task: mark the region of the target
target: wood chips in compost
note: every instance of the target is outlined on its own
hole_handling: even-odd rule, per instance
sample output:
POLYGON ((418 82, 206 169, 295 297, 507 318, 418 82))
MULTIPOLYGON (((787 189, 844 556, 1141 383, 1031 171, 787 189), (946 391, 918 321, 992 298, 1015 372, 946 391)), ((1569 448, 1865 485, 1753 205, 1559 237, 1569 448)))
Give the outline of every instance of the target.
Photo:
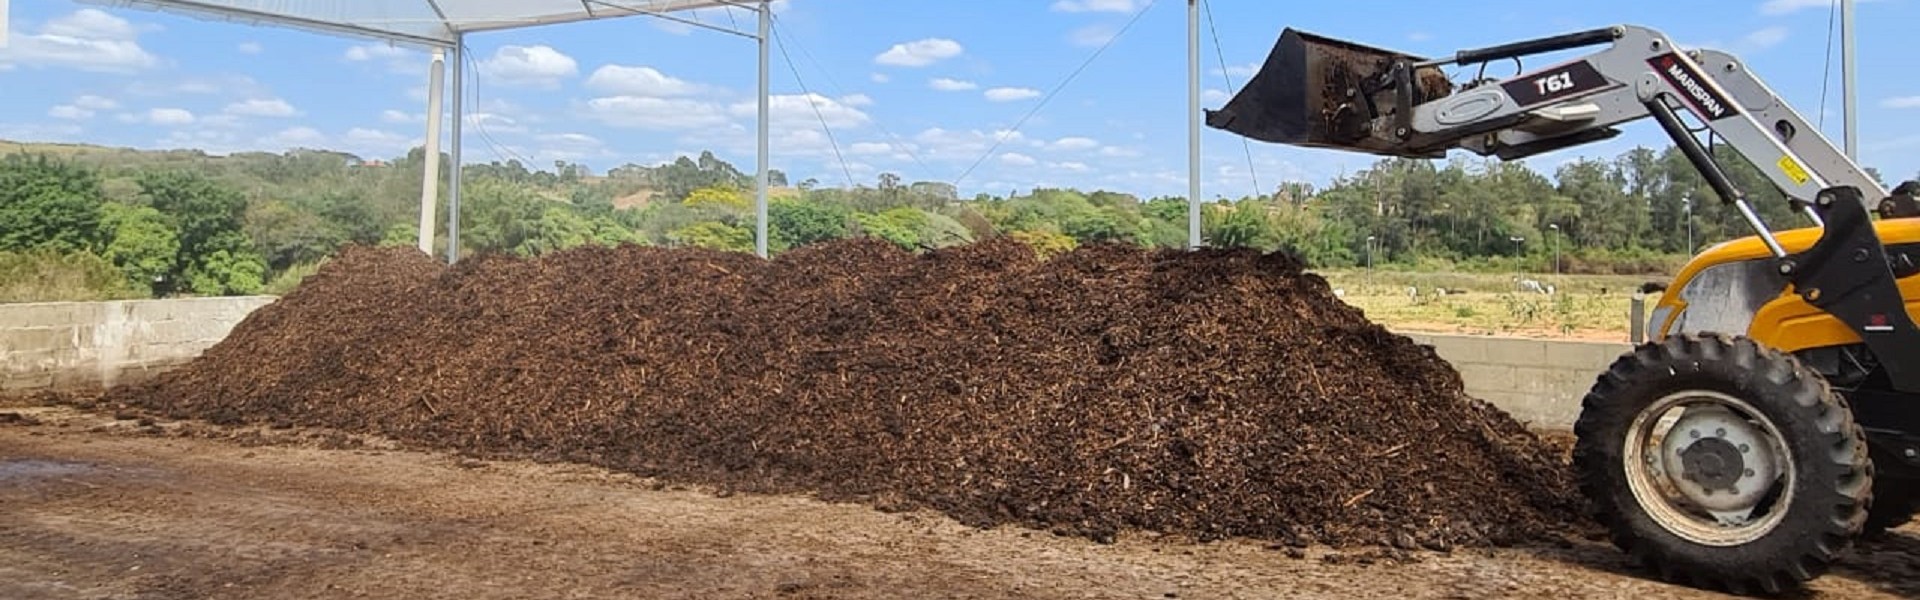
POLYGON ((631 246, 576 248, 531 259, 483 255, 448 267, 411 248, 348 248, 286 296, 254 313, 198 360, 152 380, 109 390, 104 400, 177 418, 335 428, 480 455, 584 462, 676 482, 744 492, 801 493, 895 510, 931 508, 978 527, 1013 524, 1103 540, 1135 529, 1207 539, 1246 537, 1292 544, 1465 546, 1522 543, 1563 533, 1577 517, 1578 503, 1564 466, 1550 448, 1503 412, 1465 395, 1459 375, 1430 349, 1370 322, 1291 256, 1243 250, 1173 251, 1096 244, 1043 260, 1023 244, 1002 240, 913 254, 872 238, 811 245, 764 260, 747 254, 631 246))

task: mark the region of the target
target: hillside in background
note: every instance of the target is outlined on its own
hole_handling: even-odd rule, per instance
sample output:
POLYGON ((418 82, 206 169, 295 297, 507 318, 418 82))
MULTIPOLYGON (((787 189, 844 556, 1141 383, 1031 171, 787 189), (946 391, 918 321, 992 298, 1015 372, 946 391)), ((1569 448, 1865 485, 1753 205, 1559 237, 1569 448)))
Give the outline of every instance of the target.
MULTIPOLYGON (((0 302, 267 293, 286 290, 345 244, 415 244, 424 154, 417 148, 406 156, 379 160, 319 149, 213 155, 193 150, 159 151, 0 141, 0 302)), ((1321 270, 1360 266, 1429 271, 1554 271, 1574 273, 1658 274, 1672 267, 1691 248, 1745 233, 1738 215, 1718 202, 1678 151, 1636 148, 1614 159, 1563 162, 1548 176, 1521 162, 1385 160, 1319 188, 1303 182, 1284 182, 1262 196, 1209 202, 1203 214, 1203 235, 1208 245, 1293 251, 1321 270)), ((684 245, 750 252, 754 245, 753 176, 709 152, 657 165, 625 165, 597 175, 576 164, 469 163, 463 184, 461 254, 496 252, 530 256, 584 244, 684 245)), ((961 197, 949 183, 905 181, 890 172, 854 188, 821 187, 813 180, 790 182, 775 169, 768 216, 772 252, 830 239, 872 235, 909 249, 936 248, 1007 235, 1051 253, 1097 242, 1182 247, 1187 237, 1184 197, 1141 198, 1118 190, 1035 189, 1009 196, 961 197)), ((1772 224, 1798 225, 1787 204, 1755 169, 1729 154, 1735 178, 1772 224)), ((443 255, 446 176, 435 224, 443 255)))

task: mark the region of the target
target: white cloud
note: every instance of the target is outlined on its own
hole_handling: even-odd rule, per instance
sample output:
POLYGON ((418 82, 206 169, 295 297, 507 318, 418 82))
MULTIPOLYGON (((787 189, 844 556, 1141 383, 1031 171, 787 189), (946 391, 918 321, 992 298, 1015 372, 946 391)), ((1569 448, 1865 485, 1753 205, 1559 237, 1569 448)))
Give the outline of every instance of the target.
POLYGON ((611 126, 653 130, 692 130, 726 125, 729 121, 723 108, 716 104, 687 99, 669 99, 638 96, 611 96, 590 99, 586 104, 588 117, 611 126))
POLYGON ((1112 25, 1104 24, 1093 24, 1074 29, 1068 36, 1069 42, 1077 46, 1096 47, 1106 44, 1118 35, 1118 29, 1112 25))
POLYGON ((481 130, 488 134, 525 133, 527 128, 514 119, 500 114, 484 112, 475 112, 467 115, 466 120, 467 125, 481 130))
POLYGON ((996 102, 1006 102, 1024 100, 1038 97, 1042 94, 1038 90, 1020 87, 999 87, 986 90, 983 94, 986 99, 996 102))
POLYGON ((930 80, 929 87, 935 90, 944 91, 965 91, 977 89, 978 85, 973 82, 942 77, 930 80))
POLYGON ((1202 92, 1202 100, 1207 103, 1214 104, 1223 103, 1230 100, 1231 96, 1226 91, 1215 89, 1207 89, 1202 92))
MULTIPOLYGON (((1768 0, 1761 5, 1760 10, 1762 14, 1774 16, 1789 14, 1804 9, 1815 8, 1826 9, 1833 5, 1833 0, 1768 0)), ((1875 0, 1856 0, 1861 3, 1870 2, 1875 0)))
POLYGON ((424 122, 424 115, 417 115, 398 110, 388 109, 381 112, 381 121, 394 124, 407 123, 424 122))
POLYGON ((962 45, 953 40, 940 38, 925 39, 897 44, 875 57, 874 62, 884 65, 914 67, 924 66, 962 54, 964 50, 962 45))
POLYGON ((355 127, 350 129, 335 145, 339 148, 355 155, 371 157, 386 157, 403 155, 414 145, 420 142, 407 136, 389 131, 355 127))
POLYGON ((97 9, 84 8, 75 12, 47 21, 33 34, 15 34, 8 45, 0 47, 0 66, 10 67, 15 64, 39 67, 70 68, 87 71, 123 73, 156 66, 160 60, 139 45, 137 28, 126 20, 97 9))
POLYGON ((57 105, 48 110, 48 116, 54 118, 72 120, 84 120, 92 118, 95 114, 95 111, 71 105, 57 105))
POLYGON ((888 154, 893 152, 893 146, 887 143, 873 142, 856 142, 849 147, 849 151, 853 154, 858 155, 873 155, 888 154))
POLYGON ((114 110, 119 107, 119 102, 114 102, 109 98, 101 98, 88 93, 73 99, 72 104, 61 104, 45 111, 47 116, 56 119, 69 119, 69 121, 82 121, 93 118, 95 114, 103 110, 114 110))
POLYGON ((1881 103, 1882 107, 1903 109, 1908 108, 1920 108, 1920 95, 1915 96, 1894 97, 1885 99, 1881 103))
POLYGON ((261 141, 271 148, 277 148, 281 150, 303 146, 307 148, 314 148, 326 143, 326 136, 317 129, 310 127, 289 127, 261 141))
POLYGON ((299 114, 298 110, 284 100, 276 98, 269 99, 252 99, 227 105, 223 111, 229 115, 265 117, 291 117, 299 114))
POLYGON ((1230 65, 1223 70, 1219 68, 1212 69, 1211 73, 1218 75, 1223 74, 1242 79, 1250 78, 1257 73, 1262 63, 1255 62, 1239 65, 1230 65))
POLYGON ((1084 163, 1068 161, 1064 162, 1049 163, 1047 167, 1057 170, 1080 173, 1088 172, 1092 169, 1084 163))
POLYGON ((1089 150, 1100 147, 1100 143, 1093 139, 1085 137, 1073 136, 1068 137, 1064 137, 1054 141, 1050 146, 1052 149, 1066 151, 1078 151, 1089 150))
MULTIPOLYGON (((867 124, 871 119, 866 113, 845 103, 816 94, 800 95, 774 95, 769 98, 770 123, 775 127, 796 126, 816 127, 823 120, 829 128, 850 128, 867 124)), ((735 117, 752 118, 757 117, 757 102, 747 101, 731 104, 730 111, 735 117)))
POLYGON ((256 42, 249 41, 239 44, 236 48, 238 51, 244 54, 260 54, 263 50, 263 46, 256 42))
POLYGON ((119 107, 119 103, 111 99, 93 95, 83 95, 76 98, 72 104, 77 107, 92 110, 111 110, 119 107))
POLYGON ((609 94, 656 97, 688 96, 706 91, 706 86, 670 76, 650 67, 609 64, 598 68, 589 77, 586 84, 589 88, 609 94))
POLYGON ((480 74, 496 83, 546 88, 556 88, 562 79, 570 78, 578 74, 578 64, 575 59, 549 46, 543 45, 526 46, 506 45, 497 49, 493 56, 478 63, 480 74))
POLYGON ((1124 13, 1133 11, 1135 7, 1135 0, 1059 0, 1051 5, 1052 10, 1060 12, 1115 12, 1124 13))
POLYGON ((195 120, 195 115, 186 109, 174 108, 152 108, 146 115, 146 121, 157 125, 174 126, 192 124, 195 120))
POLYGON ((1144 152, 1136 149, 1113 146, 1105 146, 1098 152, 1102 157, 1123 158, 1134 158, 1144 156, 1144 152))
POLYGON ((839 102, 845 105, 855 107, 872 105, 874 101, 870 96, 860 93, 856 93, 840 97, 839 102))
POLYGON ((1771 26, 1749 33, 1744 39, 1748 45, 1757 48, 1765 48, 1777 45, 1786 39, 1788 32, 1787 28, 1783 26, 1771 26))
POLYGON ((376 62, 381 64, 388 73, 424 77, 430 68, 428 60, 425 56, 408 49, 383 43, 370 43, 350 46, 344 52, 344 59, 351 62, 376 62))
POLYGON ((874 72, 870 74, 870 80, 876 83, 886 83, 890 81, 890 77, 883 73, 874 72))
POLYGON ((1003 153, 999 157, 1002 163, 1013 166, 1031 166, 1037 164, 1037 160, 1029 156, 1018 153, 1009 152, 1003 153))
POLYGON ((380 59, 391 59, 409 56, 410 52, 397 46, 375 43, 350 46, 345 52, 344 57, 350 61, 361 62, 380 59))
POLYGON ((1416 31, 1408 34, 1407 37, 1409 41, 1416 42, 1423 42, 1431 40, 1434 38, 1433 34, 1422 31, 1416 31))
POLYGON ((1017 131, 1003 130, 991 132, 949 130, 935 127, 925 130, 915 136, 916 150, 922 158, 932 160, 975 160, 997 142, 1003 146, 1010 144, 1018 145, 1027 141, 1026 137, 1017 131))

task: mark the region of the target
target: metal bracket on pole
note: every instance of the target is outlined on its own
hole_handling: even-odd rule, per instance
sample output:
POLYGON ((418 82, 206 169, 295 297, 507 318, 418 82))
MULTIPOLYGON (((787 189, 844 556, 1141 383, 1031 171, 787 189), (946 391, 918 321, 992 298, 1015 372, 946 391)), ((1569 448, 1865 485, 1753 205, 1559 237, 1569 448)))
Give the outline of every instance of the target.
POLYGON ((10 9, 9 0, 0 0, 0 48, 4 48, 8 46, 9 16, 10 9))

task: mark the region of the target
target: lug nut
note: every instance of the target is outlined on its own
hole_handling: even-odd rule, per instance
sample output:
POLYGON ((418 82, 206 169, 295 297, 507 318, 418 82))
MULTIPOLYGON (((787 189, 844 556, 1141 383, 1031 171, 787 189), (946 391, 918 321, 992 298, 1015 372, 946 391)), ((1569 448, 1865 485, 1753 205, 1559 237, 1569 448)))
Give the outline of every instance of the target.
POLYGON ((1743 477, 1753 477, 1756 473, 1751 469, 1745 469, 1743 477))
POLYGON ((1747 453, 1750 452, 1750 447, 1746 444, 1740 444, 1738 447, 1739 451, 1743 453, 1747 453))
POLYGON ((1723 428, 1717 428, 1715 432, 1715 437, 1724 438, 1726 435, 1726 430, 1723 428))
POLYGON ((1701 437, 1701 436, 1698 430, 1690 430, 1688 435, 1692 438, 1697 439, 1701 437))

